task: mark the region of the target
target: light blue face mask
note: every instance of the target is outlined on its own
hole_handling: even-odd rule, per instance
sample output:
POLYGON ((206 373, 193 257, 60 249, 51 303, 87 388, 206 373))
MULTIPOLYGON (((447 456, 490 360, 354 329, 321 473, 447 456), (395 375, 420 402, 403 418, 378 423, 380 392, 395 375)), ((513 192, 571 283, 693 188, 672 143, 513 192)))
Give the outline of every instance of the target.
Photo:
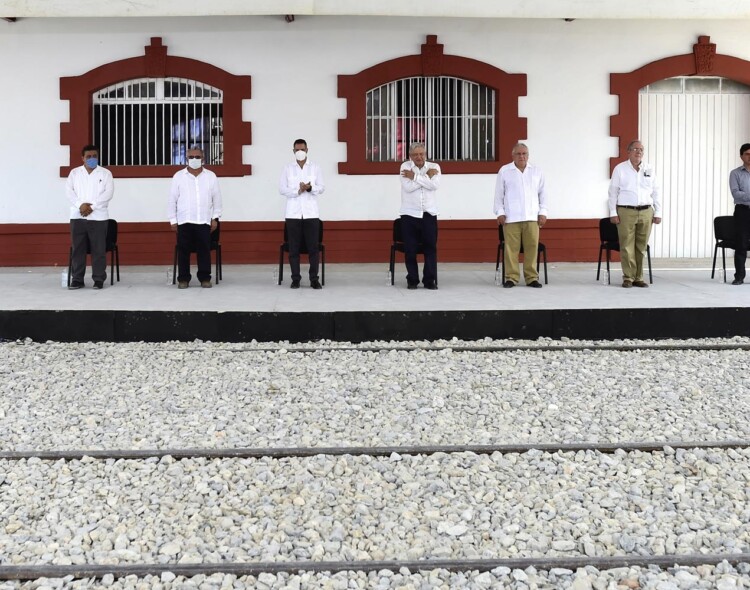
POLYGON ((85 164, 89 169, 93 169, 97 167, 98 165, 98 158, 94 157, 90 157, 85 160, 85 164))

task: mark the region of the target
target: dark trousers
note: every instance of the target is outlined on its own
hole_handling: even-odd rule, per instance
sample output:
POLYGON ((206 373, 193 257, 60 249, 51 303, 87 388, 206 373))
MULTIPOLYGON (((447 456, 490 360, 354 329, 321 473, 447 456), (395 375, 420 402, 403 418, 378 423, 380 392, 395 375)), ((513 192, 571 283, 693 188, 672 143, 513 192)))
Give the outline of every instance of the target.
POLYGON ((92 221, 84 219, 71 219, 72 266, 71 271, 71 283, 83 283, 85 274, 87 250, 90 246, 92 273, 92 280, 104 282, 107 278, 106 271, 106 240, 108 221, 92 221))
POLYGON ((401 228, 404 241, 405 261, 407 272, 407 284, 419 284, 419 273, 417 261, 417 247, 422 246, 424 258, 423 276, 422 282, 426 285, 437 281, 437 217, 428 213, 424 213, 421 219, 405 215, 401 215, 401 228))
POLYGON ((292 281, 301 281, 300 264, 300 251, 303 244, 305 245, 308 253, 309 263, 309 280, 318 280, 319 256, 319 225, 320 221, 318 218, 298 219, 286 218, 287 237, 289 246, 289 262, 292 281))
POLYGON ((750 238, 750 207, 737 204, 734 211, 735 227, 736 232, 734 261, 735 267, 735 279, 744 280, 746 274, 745 270, 745 266, 747 255, 747 245, 750 238))
POLYGON ((211 281, 210 236, 210 224, 193 224, 187 223, 178 225, 177 230, 178 265, 178 282, 187 282, 191 281, 190 264, 190 255, 192 251, 196 252, 198 270, 197 277, 199 281, 211 281))

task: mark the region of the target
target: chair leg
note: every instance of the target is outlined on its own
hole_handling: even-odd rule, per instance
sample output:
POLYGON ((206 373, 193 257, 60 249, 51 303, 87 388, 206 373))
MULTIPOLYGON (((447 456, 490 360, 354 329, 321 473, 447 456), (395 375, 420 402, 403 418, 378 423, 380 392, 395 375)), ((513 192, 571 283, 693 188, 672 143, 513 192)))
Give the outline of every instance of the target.
POLYGON ((391 276, 391 288, 395 283, 395 277, 393 276, 396 271, 396 247, 391 244, 391 256, 390 260, 388 264, 388 271, 391 276))
POLYGON ((497 250, 496 263, 496 272, 499 270, 500 266, 501 245, 502 244, 498 244, 497 250))
POLYGON ((650 247, 647 245, 646 251, 648 264, 649 272, 649 283, 653 285, 652 267, 651 262, 650 251, 650 247))
POLYGON ((115 256, 115 252, 114 248, 113 248, 110 253, 110 283, 112 287, 114 284, 115 266, 114 262, 115 256))
MULTIPOLYGON (((501 283, 505 283, 506 278, 505 271, 505 265, 504 252, 503 250, 501 257, 502 274, 501 275, 501 283)), ((504 251, 504 246, 503 249, 504 251)))
POLYGON ((115 253, 115 259, 117 275, 117 281, 120 282, 120 269, 119 252, 119 248, 116 244, 114 249, 115 253))
POLYGON ((722 253, 723 273, 723 282, 726 283, 726 265, 725 252, 725 248, 722 248, 722 253))
POLYGON ((718 249, 719 248, 718 243, 715 247, 713 255, 712 269, 711 274, 711 279, 714 279, 716 262, 718 249))
POLYGON ((281 285, 283 281, 283 276, 284 262, 283 257, 284 259, 284 248, 281 244, 279 252, 279 257, 278 278, 277 285, 281 285))
POLYGON ((611 252, 609 248, 606 248, 606 261, 607 279, 608 277, 607 284, 611 284, 610 260, 611 256, 611 252))
POLYGON ((321 259, 321 282, 324 287, 325 285, 325 246, 321 244, 319 248, 321 259))
POLYGON ((600 245, 597 270, 596 280, 599 281, 600 277, 601 264, 602 258, 602 252, 604 248, 604 246, 600 245))
POLYGON ((68 269, 67 282, 67 286, 69 287, 71 283, 72 263, 72 247, 71 245, 69 252, 69 262, 68 269))
MULTIPOLYGON (((543 253, 544 274, 544 279, 545 285, 548 284, 548 278, 547 263, 546 248, 543 253)), ((537 273, 538 271, 538 263, 537 265, 537 273)))
POLYGON ((221 278, 220 271, 220 263, 221 257, 220 250, 220 246, 217 245, 215 252, 215 283, 217 287, 220 282, 221 278))
POLYGON ((172 285, 175 285, 176 281, 177 263, 178 249, 177 245, 175 245, 174 256, 173 266, 172 279, 172 285))

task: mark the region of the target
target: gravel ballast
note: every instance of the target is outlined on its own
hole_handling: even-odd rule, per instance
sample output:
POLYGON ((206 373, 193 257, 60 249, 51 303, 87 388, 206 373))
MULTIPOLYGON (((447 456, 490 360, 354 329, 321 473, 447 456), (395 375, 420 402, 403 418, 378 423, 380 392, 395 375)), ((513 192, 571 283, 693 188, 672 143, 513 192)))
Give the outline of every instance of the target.
POLYGON ((127 344, 66 344, 0 343, 2 391, 0 398, 0 445, 5 450, 130 449, 345 446, 527 443, 750 440, 750 374, 747 350, 702 351, 675 350, 632 352, 581 350, 478 352, 474 351, 430 350, 367 352, 351 350, 302 353, 284 348, 255 350, 253 346, 209 343, 127 344))

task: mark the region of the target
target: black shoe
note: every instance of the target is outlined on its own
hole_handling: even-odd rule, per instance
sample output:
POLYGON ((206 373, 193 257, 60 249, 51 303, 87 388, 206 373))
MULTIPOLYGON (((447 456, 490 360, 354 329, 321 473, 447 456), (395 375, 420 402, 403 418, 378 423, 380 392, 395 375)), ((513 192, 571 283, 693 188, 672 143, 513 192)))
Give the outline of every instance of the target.
POLYGON ((318 279, 315 279, 310 281, 310 285, 312 289, 319 290, 317 289, 322 289, 322 285, 318 279))
POLYGON ((293 280, 291 283, 290 288, 295 289, 299 289, 300 287, 300 281, 298 280, 293 280))
POLYGON ((536 280, 526 285, 529 287, 536 288, 542 288, 543 285, 537 280, 536 280))
POLYGON ((94 283, 93 288, 98 290, 103 289, 103 281, 94 281, 94 283))
POLYGON ((79 282, 73 281, 68 287, 69 290, 75 290, 83 288, 85 286, 83 282, 79 282))
MULTIPOLYGON (((744 280, 742 279, 734 279, 732 283, 732 285, 742 285, 744 282, 744 280)), ((71 287, 72 289, 72 286, 71 287)))
POLYGON ((418 283, 407 283, 407 289, 412 290, 416 290, 418 287, 418 283))
POLYGON ((503 287, 506 288, 512 288, 516 285, 515 284, 513 281, 507 280, 503 283, 503 287))
POLYGON ((427 283, 424 286, 425 289, 432 290, 437 290, 438 288, 437 283, 434 281, 427 283))

